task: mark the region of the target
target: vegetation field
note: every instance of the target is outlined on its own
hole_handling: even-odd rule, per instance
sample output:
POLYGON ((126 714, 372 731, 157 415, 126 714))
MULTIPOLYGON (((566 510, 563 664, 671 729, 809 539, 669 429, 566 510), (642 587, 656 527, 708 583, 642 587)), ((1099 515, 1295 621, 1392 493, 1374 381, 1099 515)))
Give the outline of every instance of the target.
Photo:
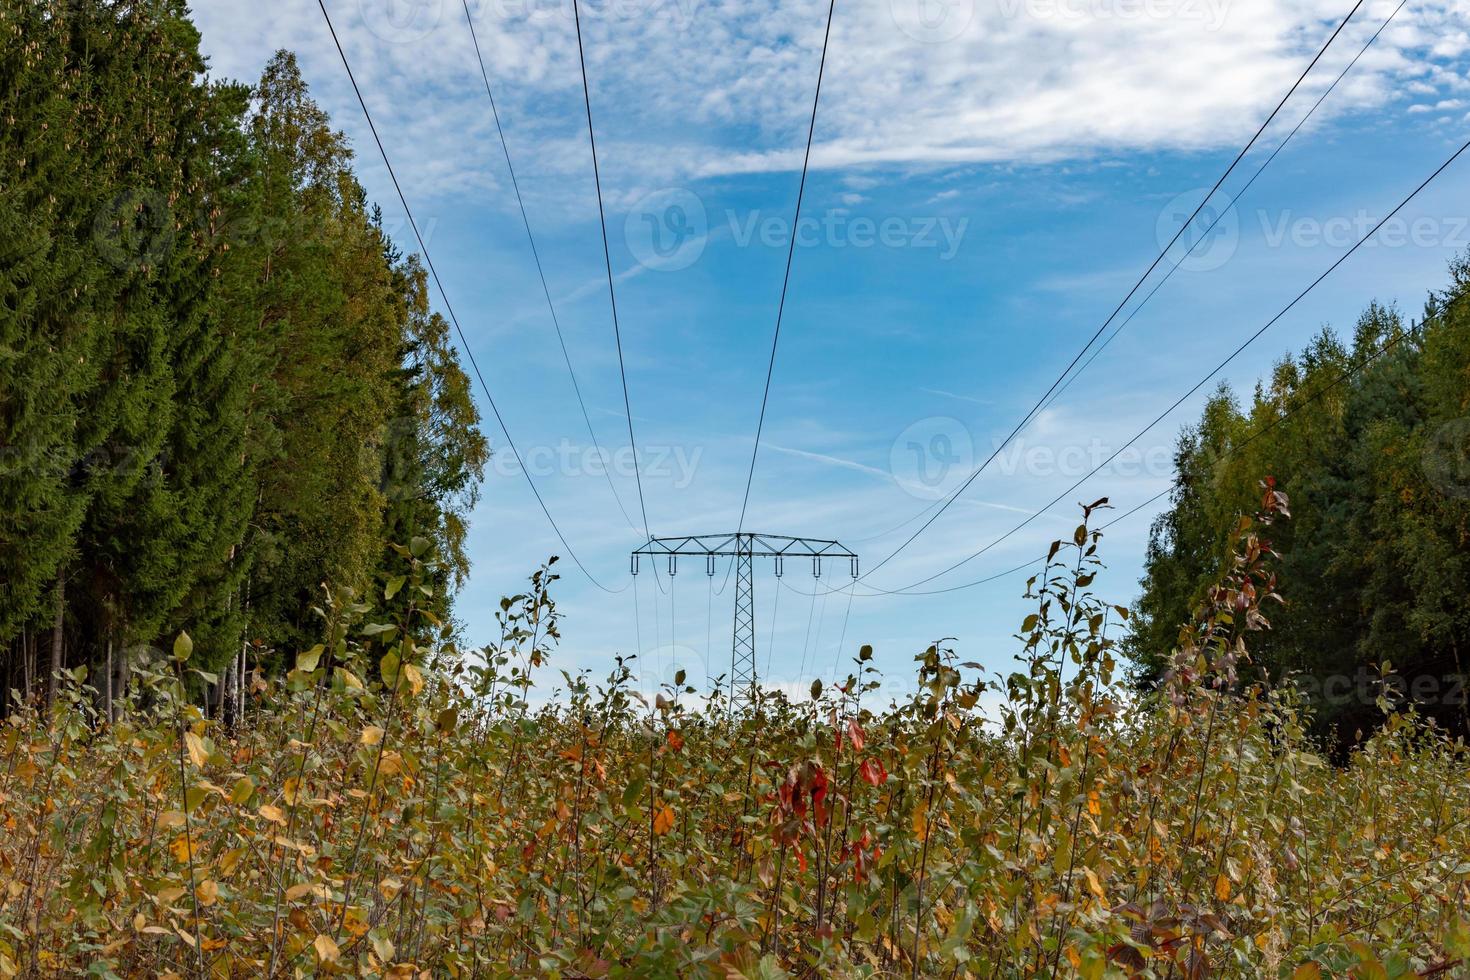
POLYGON ((423 540, 404 550, 405 572, 386 587, 409 596, 397 621, 375 621, 370 605, 338 595, 317 609, 324 638, 280 678, 252 677, 246 711, 231 727, 205 714, 187 694, 198 682, 187 635, 135 672, 120 721, 103 724, 80 668, 62 686, 50 717, 17 711, 0 734, 0 976, 759 976, 1387 977, 1464 975, 1470 940, 1470 795, 1465 748, 1411 713, 1397 713, 1334 767, 1305 740, 1306 719, 1291 692, 1257 685, 1248 650, 1280 598, 1264 533, 1283 516, 1285 496, 1267 486, 1261 516, 1239 522, 1230 568, 1182 631, 1173 669, 1154 695, 1133 696, 1116 679, 1112 637, 1125 613, 1091 594, 1100 537, 1093 509, 1030 586, 1037 610, 1020 625, 1016 670, 993 678, 939 643, 917 654, 914 696, 903 704, 872 703, 871 650, 857 651, 849 677, 813 684, 809 700, 770 696, 734 711, 721 693, 670 685, 650 703, 632 690, 630 662, 604 680, 560 674, 561 696, 533 708, 535 682, 553 674, 558 625, 549 568, 502 605, 503 637, 474 668, 452 649, 413 642, 436 573, 423 540))

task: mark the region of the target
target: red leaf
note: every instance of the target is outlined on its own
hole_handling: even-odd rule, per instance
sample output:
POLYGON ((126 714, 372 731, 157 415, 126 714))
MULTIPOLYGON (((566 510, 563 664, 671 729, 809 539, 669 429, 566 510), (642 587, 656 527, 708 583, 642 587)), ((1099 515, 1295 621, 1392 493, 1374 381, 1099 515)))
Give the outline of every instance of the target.
POLYGON ((862 729, 855 718, 848 720, 847 733, 850 741, 855 751, 862 751, 865 744, 865 737, 862 729))
POLYGON ((886 780, 888 775, 881 762, 875 758, 869 758, 864 760, 860 767, 859 774, 866 781, 875 787, 883 784, 886 780))

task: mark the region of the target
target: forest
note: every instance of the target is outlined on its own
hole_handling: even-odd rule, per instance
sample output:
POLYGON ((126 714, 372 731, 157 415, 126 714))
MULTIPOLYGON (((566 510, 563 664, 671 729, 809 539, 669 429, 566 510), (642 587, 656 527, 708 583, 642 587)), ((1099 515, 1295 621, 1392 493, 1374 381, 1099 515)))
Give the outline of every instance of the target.
POLYGON ((1383 722, 1377 699, 1383 687, 1450 730, 1470 735, 1466 665, 1470 663, 1470 261, 1469 257, 1454 262, 1447 287, 1430 295, 1420 315, 1409 322, 1395 308, 1369 304, 1347 340, 1326 329, 1299 356, 1282 360, 1245 403, 1225 386, 1213 394, 1198 421, 1181 435, 1175 456, 1177 483, 1169 507, 1153 526, 1142 587, 1125 650, 1136 665, 1139 685, 1148 689, 1163 675, 1181 623, 1228 560, 1227 540, 1235 519, 1248 508, 1265 473, 1293 500, 1293 519, 1273 536, 1284 579, 1292 583, 1292 600, 1273 617, 1273 629, 1256 641, 1253 657, 1277 681, 1295 684, 1314 708, 1314 734, 1338 747, 1383 722))
POLYGON ((444 556, 437 628, 452 629, 447 596, 468 571, 462 537, 489 449, 444 319, 429 310, 423 267, 397 251, 352 172, 352 151, 311 97, 293 56, 280 52, 253 86, 209 79, 183 2, 6 2, 0 6, 3 167, 0 174, 0 594, 0 714, 14 697, 54 697, 57 671, 88 665, 105 701, 125 689, 134 662, 157 658, 167 639, 187 624, 202 668, 220 676, 208 693, 217 706, 237 703, 244 675, 314 641, 324 583, 361 592, 384 584, 392 543, 423 536, 444 556))
POLYGON ((873 647, 854 643, 845 664, 798 695, 757 689, 748 704, 674 678, 650 697, 639 690, 637 657, 615 656, 607 674, 561 668, 556 557, 499 604, 492 643, 466 650, 452 603, 469 570, 464 537, 490 450, 445 320, 432 311, 421 262, 398 251, 353 173, 353 153, 284 51, 250 85, 211 78, 187 9, 179 0, 0 0, 0 978, 446 977, 745 978, 1450 978, 1470 965, 1470 784, 1461 683, 1470 590, 1470 260, 1459 262, 1416 319, 1370 305, 1347 344, 1328 331, 1243 400, 1222 388, 1178 443, 1179 486, 1152 534, 1141 595, 1131 606, 1098 594, 1108 499, 1091 501, 1023 588, 1031 610, 1015 627, 1010 660, 982 665, 949 640, 915 639, 911 694, 882 704, 873 647))

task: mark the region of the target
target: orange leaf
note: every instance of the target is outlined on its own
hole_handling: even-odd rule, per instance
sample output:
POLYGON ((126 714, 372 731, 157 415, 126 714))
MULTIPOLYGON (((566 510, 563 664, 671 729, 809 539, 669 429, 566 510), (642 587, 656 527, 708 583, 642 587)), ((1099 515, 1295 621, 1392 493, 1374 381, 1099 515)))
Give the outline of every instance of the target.
POLYGON ((653 830, 656 835, 664 835, 671 831, 675 822, 675 814, 670 806, 662 806, 655 814, 653 822, 653 830))

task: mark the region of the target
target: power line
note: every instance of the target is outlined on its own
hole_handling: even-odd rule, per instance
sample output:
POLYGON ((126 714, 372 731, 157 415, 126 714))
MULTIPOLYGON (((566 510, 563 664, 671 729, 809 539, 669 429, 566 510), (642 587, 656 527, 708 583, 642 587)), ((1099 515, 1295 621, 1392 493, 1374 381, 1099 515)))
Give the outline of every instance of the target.
POLYGON ((582 37, 578 0, 573 0, 574 16, 584 99, 598 205, 600 225, 610 302, 630 446, 632 453, 644 536, 652 540, 641 481, 641 475, 629 396, 615 295, 614 280, 611 263, 594 130, 582 37))
MULTIPOLYGON (((1228 458, 1277 428, 1299 412, 1346 381, 1350 380, 1375 361, 1392 350, 1413 333, 1411 329, 1396 334, 1386 343, 1340 373, 1336 378, 1307 395, 1297 404, 1221 454, 1219 460, 1228 458)), ((865 586, 876 591, 860 594, 863 599, 894 596, 932 596, 962 591, 1004 579, 1045 562, 1046 556, 1042 555, 1000 572, 969 582, 937 589, 917 590, 910 588, 899 590, 882 590, 870 585, 865 586)), ((1126 512, 1101 525, 1099 530, 1105 530, 1133 516, 1179 488, 1177 478, 1171 485, 1139 503, 1126 512)), ((1055 501, 1033 517, 1055 505, 1055 501)))
POLYGON ((804 641, 800 666, 794 681, 800 684, 801 676, 804 672, 809 651, 811 638, 811 630, 815 616, 817 591, 811 593, 809 608, 809 614, 804 641))
POLYGON ((474 356, 452 306, 392 165, 323 0, 317 0, 321 12, 401 205, 403 209, 460 343, 520 469, 546 518, 571 559, 592 584, 606 592, 616 594, 626 589, 610 589, 594 577, 578 557, 549 510, 529 471, 526 467, 474 356))
POLYGON ((1355 253, 1366 242, 1470 147, 1470 140, 1462 145, 1396 206, 1275 315, 1249 337, 1193 386, 1110 456, 1051 502, 1003 535, 973 554, 932 575, 917 581, 905 588, 924 584, 960 567, 994 547, 1055 505, 1112 462, 1124 451, 1153 428, 1213 378, 1290 311, 1318 285, 1355 253))
POLYGON ((1401 1, 1286 136, 1276 147, 1250 178, 1231 199, 1231 203, 1219 211, 1209 225, 1187 251, 1152 288, 1119 325, 1055 393, 1042 406, 1042 411, 1060 398, 1073 383, 1132 321, 1183 264, 1208 239, 1215 228, 1237 201, 1241 199, 1314 114, 1406 5, 1408 0, 1401 1))
POLYGON ((846 633, 853 600, 854 584, 850 583, 847 588, 848 597, 844 612, 843 621, 839 641, 834 656, 833 682, 836 683, 846 633))
MULTIPOLYGON (((829 5, 805 149, 778 306, 754 443, 736 531, 737 537, 743 530, 767 409, 787 296, 808 172, 821 89, 836 0, 829 0, 829 5)), ((721 594, 728 584, 730 571, 734 567, 733 562, 716 594, 721 594)))
POLYGON ((776 631, 776 619, 779 608, 780 584, 778 580, 777 588, 773 590, 774 594, 773 607, 771 617, 771 625, 769 633, 767 649, 768 653, 765 669, 762 676, 769 677, 774 647, 774 638, 776 631))
MULTIPOLYGON (((1411 330, 1399 332, 1386 343, 1340 374, 1332 381, 1310 394, 1294 407, 1286 411, 1240 442, 1228 448, 1218 459, 1225 460, 1286 422, 1290 418, 1344 382, 1353 378, 1369 365, 1393 349, 1411 334, 1411 330)), ((883 594, 900 595, 936 595, 968 589, 1004 578, 1041 563, 1047 560, 1042 556, 1005 571, 971 582, 934 590, 920 591, 896 591, 883 594)), ((1174 483, 1138 504, 1126 512, 1102 525, 1099 529, 1105 530, 1147 508, 1179 487, 1177 479, 1174 483)))
POLYGON ((1076 365, 1124 308, 1162 261, 1170 250, 1257 141, 1365 1, 1358 0, 1275 107, 1205 196, 1102 324, 1097 329, 1034 406, 996 447, 989 457, 978 467, 953 491, 944 498, 931 516, 899 546, 860 576, 865 579, 902 552, 942 515, 1035 416, 1076 365))
MULTIPOLYGON (((499 115, 488 74, 471 15, 467 0, 462 0, 462 5, 508 171, 538 276, 571 383, 592 444, 600 459, 604 458, 603 451, 591 421, 559 322, 519 184, 499 115)), ((637 531, 613 483, 608 467, 602 466, 603 474, 620 511, 631 528, 637 531)))
POLYGON ((737 534, 743 529, 767 408, 788 291, 814 135, 815 126, 835 4, 835 0, 830 0, 809 124, 808 135, 803 161, 776 319, 755 439, 737 527, 737 534))

